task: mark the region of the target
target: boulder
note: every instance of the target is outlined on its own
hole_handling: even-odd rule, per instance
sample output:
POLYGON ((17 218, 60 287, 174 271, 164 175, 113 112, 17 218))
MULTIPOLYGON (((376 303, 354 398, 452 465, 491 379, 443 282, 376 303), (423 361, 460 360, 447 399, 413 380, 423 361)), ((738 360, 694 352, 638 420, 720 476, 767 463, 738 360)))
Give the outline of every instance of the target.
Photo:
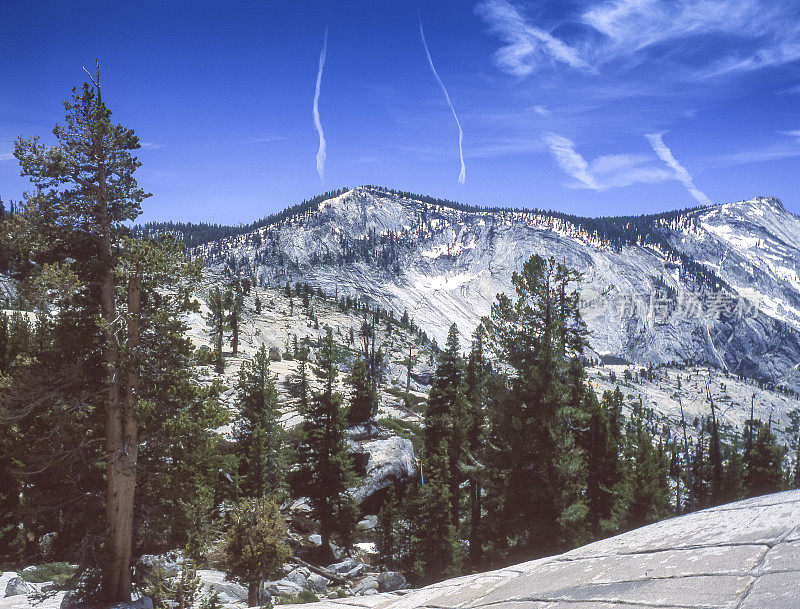
POLYGON ((5 590, 5 597, 31 594, 36 591, 33 585, 18 576, 17 576, 10 579, 7 584, 5 590))
POLYGON ((311 534, 313 535, 309 535, 308 540, 309 545, 316 547, 318 547, 322 545, 322 539, 320 534, 311 534))
POLYGON ((359 504, 376 492, 391 485, 396 482, 410 478, 416 473, 416 459, 412 442, 408 439, 397 436, 392 436, 385 439, 378 439, 366 442, 357 448, 360 453, 368 455, 364 477, 360 484, 353 492, 354 498, 359 504))
POLYGON ((345 574, 354 569, 359 565, 358 561, 353 558, 349 557, 337 563, 332 564, 327 567, 329 570, 339 574, 345 574))
POLYGON ((248 596, 247 589, 243 586, 235 582, 227 581, 225 574, 219 571, 211 570, 198 570, 197 573, 201 580, 204 589, 209 592, 216 591, 220 596, 220 601, 224 604, 242 601, 246 601, 248 596))
POLYGON ((388 572, 383 572, 378 576, 379 592, 390 592, 402 589, 406 586, 406 579, 401 572, 386 571, 388 572))
POLYGON ((153 602, 151 598, 146 596, 143 596, 138 599, 134 601, 124 602, 118 603, 111 606, 110 609, 153 609, 153 602))
POLYGON ((273 346, 269 348, 268 354, 270 361, 274 361, 277 362, 281 361, 281 356, 280 351, 277 347, 273 346))
POLYGON ((316 593, 322 593, 326 592, 327 587, 328 583, 328 579, 321 575, 314 573, 312 573, 307 577, 308 589, 316 593))
POLYGON ((372 530, 376 527, 378 523, 378 519, 376 515, 367 515, 357 524, 363 530, 367 531, 372 530))
POLYGON ((305 588, 296 583, 287 579, 282 579, 277 581, 265 582, 263 589, 265 591, 271 596, 277 596, 282 594, 287 595, 295 595, 301 592, 305 588))
POLYGON ((310 571, 304 567, 299 567, 292 570, 286 575, 284 579, 294 583, 304 589, 308 589, 309 586, 308 581, 308 576, 310 575, 310 571))
POLYGON ((183 554, 179 551, 174 551, 159 555, 142 555, 137 562, 137 568, 154 569, 159 568, 163 569, 167 577, 175 577, 180 575, 183 563, 183 554))
POLYGON ((352 588, 353 595, 358 596, 365 596, 379 593, 379 585, 377 577, 373 575, 365 577, 356 583, 352 588))

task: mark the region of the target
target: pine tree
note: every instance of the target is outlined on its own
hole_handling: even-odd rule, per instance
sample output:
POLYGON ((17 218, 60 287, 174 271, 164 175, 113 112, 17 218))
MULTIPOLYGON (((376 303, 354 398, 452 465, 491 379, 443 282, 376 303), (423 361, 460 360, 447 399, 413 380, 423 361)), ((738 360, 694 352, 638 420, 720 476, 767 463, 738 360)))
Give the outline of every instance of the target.
POLYGON ((580 276, 555 260, 534 256, 512 278, 516 293, 516 301, 503 294, 499 294, 489 317, 484 320, 490 342, 504 371, 502 387, 495 391, 492 401, 488 443, 492 448, 489 461, 492 476, 486 499, 491 525, 491 538, 498 557, 523 558, 558 551, 565 534, 559 522, 571 505, 563 503, 561 492, 562 455, 559 450, 559 419, 566 402, 567 390, 564 383, 570 359, 581 354, 586 342, 586 331, 578 310, 579 294, 574 287, 580 276))
POLYGON ((723 488, 723 464, 718 431, 718 425, 713 398, 710 402, 712 415, 710 423, 711 427, 710 433, 709 452, 710 465, 712 474, 711 479, 711 505, 718 505, 722 502, 723 488))
POLYGON ((351 386, 352 392, 349 408, 347 412, 347 422, 352 425, 358 425, 367 422, 374 414, 377 410, 378 402, 378 394, 370 380, 366 362, 360 359, 353 364, 350 375, 348 376, 347 381, 351 386))
POLYGON ((477 571, 482 562, 482 489, 486 476, 485 468, 482 463, 485 457, 484 450, 486 438, 486 420, 485 405, 492 380, 491 366, 486 357, 484 344, 485 338, 485 328, 480 324, 473 334, 472 344, 465 371, 466 429, 466 451, 464 468, 469 480, 469 564, 471 572, 477 571))
MULTIPOLYGON (((4 400, 4 407, 16 412, 24 445, 18 453, 37 475, 31 486, 51 492, 49 500, 74 514, 58 531, 58 546, 76 545, 98 533, 104 538, 103 553, 89 558, 102 572, 100 596, 106 604, 131 599, 131 564, 138 518, 144 505, 136 503, 137 485, 148 482, 138 477, 141 461, 157 458, 150 450, 150 434, 157 434, 164 444, 175 446, 181 427, 174 422, 167 430, 152 420, 153 406, 166 396, 194 396, 195 386, 188 381, 191 349, 179 318, 191 303, 180 297, 199 275, 199 266, 187 262, 178 246, 126 239, 128 222, 137 218, 145 195, 133 176, 140 164, 131 152, 140 147, 134 131, 111 123, 111 114, 100 94, 99 68, 92 85, 84 84, 64 105, 67 113, 64 125, 55 125, 56 147, 47 149, 38 138, 17 140, 14 153, 36 190, 28 199, 15 237, 25 243, 34 266, 29 286, 43 285, 41 305, 52 317, 51 339, 39 343, 41 350, 20 370, 4 400), (157 357, 169 349, 173 355, 164 362, 157 357), (145 364, 150 361, 159 361, 157 369, 145 364), (35 436, 48 439, 44 446, 35 436)), ((205 418, 205 404, 191 399, 184 408, 196 407, 205 418)), ((33 527, 38 515, 29 513, 33 527)), ((182 408, 169 399, 170 408, 182 408)))
POLYGON ((622 478, 616 490, 621 499, 617 504, 617 509, 623 512, 617 516, 625 529, 637 528, 664 518, 669 513, 670 493, 668 480, 669 472, 669 464, 661 442, 654 446, 654 438, 646 426, 641 412, 637 412, 627 426, 625 438, 623 472, 622 478))
POLYGON ((304 439, 298 450, 298 465, 304 473, 305 483, 304 492, 311 500, 314 515, 320 522, 323 552, 329 552, 332 535, 337 534, 344 545, 349 545, 356 518, 356 506, 348 490, 354 483, 352 458, 347 445, 344 430, 345 421, 342 406, 342 396, 333 389, 338 374, 337 367, 338 353, 332 331, 329 327, 317 353, 317 365, 314 372, 323 384, 323 390, 313 396, 304 412, 303 432, 304 439))
POLYGON ((387 491, 378 514, 378 521, 376 529, 376 547, 379 556, 380 564, 388 570, 397 570, 399 563, 400 546, 399 533, 399 509, 395 491, 392 486, 387 491))
POLYGON ((218 553, 218 557, 226 573, 248 586, 248 606, 256 607, 262 604, 260 593, 261 584, 267 580, 279 577, 283 574, 282 566, 291 553, 286 542, 286 526, 276 502, 267 498, 241 500, 228 515, 229 524, 224 534, 218 553))
POLYGON ((239 373, 237 398, 238 414, 234 420, 233 436, 236 441, 236 452, 240 459, 241 488, 244 496, 256 498, 263 497, 268 494, 274 497, 279 497, 283 494, 286 462, 283 446, 283 431, 280 421, 277 392, 270 372, 269 359, 266 348, 262 345, 250 362, 243 365, 239 373))
POLYGON ((783 475, 782 464, 785 452, 784 447, 778 444, 775 436, 767 425, 762 424, 755 437, 750 452, 744 460, 745 468, 745 489, 747 498, 783 490, 783 475))
POLYGON ((229 312, 228 319, 228 324, 231 330, 231 339, 232 353, 235 357, 238 353, 239 337, 239 329, 242 315, 243 305, 243 297, 240 283, 237 281, 234 285, 234 290, 226 294, 226 300, 229 312))
POLYGON ((460 568, 457 541, 457 529, 459 522, 459 509, 460 457, 463 450, 463 422, 460 418, 464 408, 462 363, 460 358, 457 326, 453 324, 449 331, 445 351, 442 352, 429 395, 425 414, 424 443, 422 462, 424 481, 419 490, 420 500, 419 504, 420 510, 415 519, 415 526, 419 529, 416 572, 424 581, 431 581, 456 574, 460 568))
POLYGON ((224 333, 229 327, 229 320, 226 313, 227 305, 226 298, 217 285, 209 294, 207 302, 210 311, 207 320, 211 337, 215 347, 214 351, 216 362, 216 369, 217 373, 222 373, 224 369, 223 346, 224 333))

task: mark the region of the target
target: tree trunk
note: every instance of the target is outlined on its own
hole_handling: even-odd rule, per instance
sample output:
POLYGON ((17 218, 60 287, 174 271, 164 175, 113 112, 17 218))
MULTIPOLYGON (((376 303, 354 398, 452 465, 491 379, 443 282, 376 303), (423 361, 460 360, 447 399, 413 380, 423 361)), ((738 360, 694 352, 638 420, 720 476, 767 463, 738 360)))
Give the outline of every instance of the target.
POLYGON ((251 581, 248 585, 248 607, 257 607, 261 604, 259 602, 260 584, 261 582, 257 581, 251 581))
POLYGON ((470 568, 472 572, 477 572, 480 566, 482 560, 480 535, 481 525, 481 487, 474 478, 470 480, 470 497, 471 507, 470 526, 469 549, 469 556, 470 568))
MULTIPOLYGON (((117 369, 119 352, 113 332, 113 325, 115 310, 113 278, 110 271, 104 281, 102 296, 104 320, 112 320, 105 323, 107 373, 109 378, 106 445, 107 455, 107 497, 106 514, 108 529, 108 543, 103 595, 107 602, 129 601, 131 596, 131 564, 133 525, 133 514, 138 454, 138 424, 135 414, 135 402, 138 383, 137 366, 129 362, 126 378, 124 398, 120 400, 120 384, 117 369)), ((128 347, 134 352, 139 341, 140 285, 138 276, 134 275, 128 284, 128 302, 129 316, 127 333, 128 347)))

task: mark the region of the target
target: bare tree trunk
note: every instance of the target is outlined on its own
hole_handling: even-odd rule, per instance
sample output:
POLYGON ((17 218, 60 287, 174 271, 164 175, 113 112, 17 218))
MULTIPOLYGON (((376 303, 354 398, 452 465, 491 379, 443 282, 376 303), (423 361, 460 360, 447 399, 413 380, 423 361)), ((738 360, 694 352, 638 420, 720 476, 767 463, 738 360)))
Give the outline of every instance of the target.
POLYGON ((259 602, 260 582, 258 581, 252 581, 248 583, 248 607, 257 607, 261 604, 259 602))
POLYGON ((470 481, 470 501, 471 505, 470 526, 469 549, 469 556, 470 568, 472 572, 477 572, 482 561, 480 536, 481 528, 481 489, 477 480, 473 478, 470 481))
MULTIPOLYGON (((113 278, 109 269, 102 294, 104 319, 111 319, 106 324, 106 361, 109 378, 106 449, 107 453, 107 500, 106 513, 108 529, 108 552, 104 588, 104 598, 109 602, 129 601, 131 596, 131 559, 133 540, 133 514, 138 454, 138 423, 135 413, 135 403, 138 386, 137 366, 130 362, 126 372, 124 397, 121 394, 118 370, 119 351, 113 331, 115 311, 113 278)), ((141 287, 139 278, 135 273, 128 282, 128 307, 129 317, 127 331, 128 347, 133 351, 138 346, 140 333, 139 324, 141 287)))

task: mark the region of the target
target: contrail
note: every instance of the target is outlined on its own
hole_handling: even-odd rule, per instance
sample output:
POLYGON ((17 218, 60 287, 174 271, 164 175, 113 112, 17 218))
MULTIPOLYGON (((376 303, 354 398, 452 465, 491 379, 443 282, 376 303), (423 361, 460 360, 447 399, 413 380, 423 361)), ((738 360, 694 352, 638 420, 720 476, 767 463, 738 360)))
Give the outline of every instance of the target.
POLYGON ((429 65, 442 91, 451 110, 457 125, 459 133, 459 152, 461 165, 458 183, 463 184, 465 181, 465 168, 462 143, 463 141, 463 130, 447 90, 435 67, 431 57, 425 37, 420 17, 419 24, 419 29, 421 38, 429 65))
POLYGON ((321 180, 324 181, 324 173, 326 157, 326 142, 320 118, 319 109, 319 100, 322 75, 327 53, 328 28, 326 27, 324 35, 323 44, 320 55, 319 62, 315 93, 313 104, 313 113, 314 123, 319 136, 319 146, 316 158, 317 171, 321 180))
POLYGON ((664 133, 646 134, 646 137, 649 141, 653 149, 662 161, 664 161, 675 173, 676 179, 683 184, 695 199, 702 205, 712 205, 712 201, 700 190, 694 185, 692 177, 686 169, 679 163, 670 150, 663 141, 663 137, 664 133))

